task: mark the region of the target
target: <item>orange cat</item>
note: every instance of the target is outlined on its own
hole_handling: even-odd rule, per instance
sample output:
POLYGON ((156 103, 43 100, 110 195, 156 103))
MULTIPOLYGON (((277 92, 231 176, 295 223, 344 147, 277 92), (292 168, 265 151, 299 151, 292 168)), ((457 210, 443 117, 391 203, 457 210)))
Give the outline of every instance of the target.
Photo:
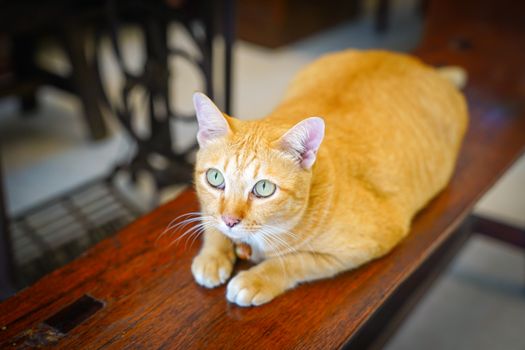
POLYGON ((407 55, 380 51, 347 51, 324 56, 301 71, 291 85, 282 103, 267 117, 254 121, 243 121, 223 115, 207 97, 197 92, 193 97, 199 124, 195 184, 201 206, 204 240, 202 248, 192 265, 192 272, 198 284, 211 288, 225 283, 230 277, 235 259, 234 242, 245 242, 251 247, 251 259, 259 264, 231 278, 227 286, 227 300, 242 306, 257 305, 265 303, 301 282, 325 278, 356 267, 387 253, 408 233, 413 216, 433 197, 445 187, 451 176, 467 123, 467 111, 464 98, 451 81, 449 71, 440 72, 407 55))

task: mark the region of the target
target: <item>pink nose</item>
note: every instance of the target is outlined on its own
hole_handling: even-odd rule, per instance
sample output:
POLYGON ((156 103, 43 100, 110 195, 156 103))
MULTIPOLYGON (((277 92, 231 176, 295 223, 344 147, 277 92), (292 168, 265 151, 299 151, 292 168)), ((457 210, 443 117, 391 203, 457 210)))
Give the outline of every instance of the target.
POLYGON ((233 216, 227 215, 223 215, 222 218, 226 225, 231 228, 238 224, 241 220, 240 219, 233 216))

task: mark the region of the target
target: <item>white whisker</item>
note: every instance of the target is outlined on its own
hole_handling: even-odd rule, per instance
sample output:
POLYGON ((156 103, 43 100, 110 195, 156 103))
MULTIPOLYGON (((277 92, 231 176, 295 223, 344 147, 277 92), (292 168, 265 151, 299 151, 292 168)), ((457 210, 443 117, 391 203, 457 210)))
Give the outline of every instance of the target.
MULTIPOLYGON (((268 225, 264 225, 278 230, 279 230, 284 234, 294 238, 296 240, 300 240, 300 239, 299 235, 291 231, 276 226, 268 225)), ((310 251, 314 252, 315 250, 310 244, 309 242, 313 239, 313 235, 308 239, 304 239, 295 246, 296 249, 304 245, 307 245, 310 250, 310 251)))
POLYGON ((170 222, 167 226, 167 228, 169 228, 178 220, 188 216, 199 216, 199 217, 203 215, 203 213, 201 212, 187 212, 189 213, 185 213, 178 216, 172 220, 170 222))
POLYGON ((191 239, 191 236, 194 236, 191 242, 190 247, 191 248, 198 237, 208 228, 213 224, 206 224, 201 227, 201 228, 197 230, 193 233, 190 236, 191 239))
POLYGON ((198 212, 191 212, 189 213, 185 213, 178 216, 172 220, 170 222, 164 230, 156 239, 155 243, 157 243, 159 239, 163 236, 168 232, 173 230, 177 227, 181 226, 182 225, 187 226, 188 222, 189 223, 194 221, 189 221, 191 220, 198 221, 207 216, 201 215, 204 213, 198 212), (188 216, 197 216, 199 217, 189 218, 184 220, 174 225, 175 222, 180 219, 188 216))
MULTIPOLYGON (((195 225, 187 230, 173 241, 171 242, 169 246, 170 246, 177 242, 183 238, 185 237, 187 238, 191 238, 193 237, 195 239, 203 232, 208 228, 213 226, 213 222, 206 221, 206 220, 210 220, 211 216, 210 218, 204 217, 206 218, 202 218, 202 222, 195 225)), ((186 250, 187 248, 187 241, 186 239, 185 248, 186 250)))
POLYGON ((304 258, 297 249, 297 247, 307 244, 311 250, 309 251, 314 251, 310 245, 308 241, 298 242, 300 243, 295 246, 290 245, 284 238, 287 237, 291 238, 296 241, 301 238, 296 234, 291 231, 285 229, 270 225, 264 225, 260 230, 266 234, 264 235, 269 235, 273 240, 277 241, 280 245, 284 247, 284 253, 280 253, 281 256, 285 254, 292 253, 296 253, 300 258, 303 265, 304 265, 304 258), (285 236, 283 238, 279 235, 285 236))

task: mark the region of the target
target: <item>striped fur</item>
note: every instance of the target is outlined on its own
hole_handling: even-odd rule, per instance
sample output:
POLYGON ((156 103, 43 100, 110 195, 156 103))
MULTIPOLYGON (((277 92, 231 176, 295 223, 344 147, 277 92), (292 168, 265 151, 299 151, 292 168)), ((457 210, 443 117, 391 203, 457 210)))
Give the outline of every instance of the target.
POLYGON ((268 117, 254 121, 243 121, 225 116, 207 105, 211 102, 201 98, 196 106, 203 137, 196 161, 195 186, 206 221, 203 246, 193 263, 192 271, 198 283, 207 287, 214 287, 226 282, 230 277, 235 259, 232 242, 244 242, 252 246, 252 260, 259 263, 231 279, 227 288, 227 300, 242 306, 262 304, 302 282, 328 277, 353 268, 386 254, 408 233, 413 216, 445 187, 451 176, 468 120, 464 97, 452 83, 434 69, 409 56, 381 51, 345 51, 322 57, 301 71, 290 86, 281 104, 268 117), (283 148, 283 136, 296 124, 310 116, 321 116, 326 124, 326 134, 311 168, 301 163, 297 156, 283 148), (270 198, 257 198, 250 192, 259 179, 267 179, 278 185, 276 192, 270 198), (208 168, 216 168, 225 175, 225 190, 213 189, 206 181, 205 174, 208 168), (240 223, 231 230, 220 219, 225 213, 242 219, 240 223), (227 126, 218 132, 205 133, 204 119, 208 125, 227 126))

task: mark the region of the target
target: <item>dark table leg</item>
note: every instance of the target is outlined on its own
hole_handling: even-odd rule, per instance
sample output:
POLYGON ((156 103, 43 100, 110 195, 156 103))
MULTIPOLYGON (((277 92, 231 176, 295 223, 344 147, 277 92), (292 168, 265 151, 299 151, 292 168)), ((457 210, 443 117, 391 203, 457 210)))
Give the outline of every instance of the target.
MULTIPOLYGON (((32 35, 18 35, 13 37, 12 46, 12 58, 16 79, 22 81, 28 81, 36 76, 35 56, 36 40, 32 35)), ((21 107, 24 112, 29 112, 33 111, 37 108, 36 89, 36 85, 35 87, 24 91, 21 95, 21 107)))
POLYGON ((496 220, 481 216, 473 215, 474 222, 473 223, 473 232, 493 238, 522 249, 525 251, 525 229, 515 226, 503 223, 496 220))
POLYGON ((227 114, 232 114, 232 82, 233 78, 232 76, 233 54, 233 46, 235 38, 235 4, 233 0, 224 0, 223 27, 223 32, 225 48, 225 64, 224 68, 225 72, 224 99, 224 107, 227 114))
POLYGON ((390 7, 390 0, 379 0, 377 5, 376 14, 376 21, 375 25, 376 27, 376 31, 380 33, 385 33, 388 28, 389 23, 390 7))
POLYGON ((473 232, 476 233, 485 235, 502 241, 520 248, 525 249, 525 230, 521 228, 500 222, 499 221, 478 215, 474 215, 473 232))
POLYGON ((87 56, 85 47, 86 31, 82 25, 71 24, 66 27, 65 32, 63 37, 66 51, 72 66, 72 72, 71 77, 75 91, 80 98, 83 106, 84 116, 90 130, 91 138, 96 140, 104 138, 107 134, 107 128, 102 115, 100 96, 101 94, 98 88, 94 66, 87 56))
POLYGON ((2 169, 1 148, 0 151, 0 301, 15 293, 14 282, 14 275, 13 273, 14 269, 13 256, 11 240, 9 229, 7 213, 5 201, 2 169))
POLYGON ((233 113, 232 108, 232 85, 233 47, 235 39, 235 0, 223 0, 215 2, 208 1, 202 18, 206 27, 206 52, 208 65, 204 71, 205 75, 207 89, 206 92, 218 105, 221 110, 230 115, 233 113), (223 45, 215 45, 213 39, 216 36, 220 38, 223 45))

